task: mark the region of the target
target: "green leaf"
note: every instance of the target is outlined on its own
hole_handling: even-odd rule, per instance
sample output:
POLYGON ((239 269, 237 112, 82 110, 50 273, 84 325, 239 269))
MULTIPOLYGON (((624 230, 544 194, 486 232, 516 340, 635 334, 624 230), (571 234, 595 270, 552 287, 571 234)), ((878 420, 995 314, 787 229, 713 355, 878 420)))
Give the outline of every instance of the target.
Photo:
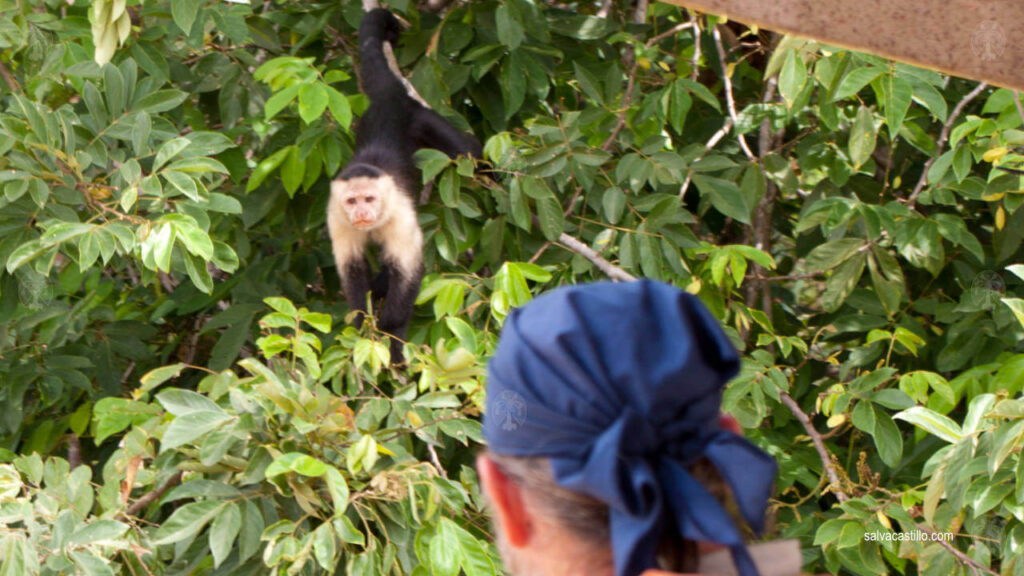
POLYGON ((458 576, 461 562, 459 542, 455 524, 447 518, 441 518, 437 526, 429 548, 429 559, 431 571, 435 576, 458 576))
POLYGON ((186 366, 183 362, 171 365, 165 366, 151 370, 140 378, 140 391, 148 392, 172 378, 176 378, 186 366))
MULTIPOLYGON (((198 393, 183 389, 168 389, 156 395, 156 400, 170 413, 176 416, 183 416, 198 411, 206 411, 227 414, 214 401, 198 393)), ((172 368, 175 366, 168 366, 163 368, 172 368)))
POLYGON ((550 241, 554 241, 558 239, 563 232, 564 220, 562 209, 556 198, 552 195, 535 200, 541 230, 546 239, 550 241))
POLYGON ((912 102, 913 89, 910 83, 894 74, 889 74, 881 79, 884 86, 885 110, 886 122, 891 140, 895 140, 912 102))
POLYGON ((351 107, 347 98, 332 87, 327 87, 328 103, 328 108, 336 121, 347 129, 350 127, 353 118, 351 107))
POLYGON ((834 272, 826 281, 826 288, 822 296, 822 305, 827 312, 834 312, 839 309, 856 287, 863 273, 867 257, 865 253, 859 252, 838 266, 834 272))
POLYGON ((329 98, 327 87, 321 82, 313 82, 315 83, 303 85, 299 93, 299 103, 298 107, 300 116, 306 124, 312 124, 315 120, 319 119, 326 110, 328 106, 329 98))
POLYGON ((153 536, 153 545, 159 545, 170 544, 193 539, 203 528, 230 504, 213 500, 188 503, 174 511, 170 517, 157 529, 153 536))
POLYGON ((1021 438, 1024 433, 1024 419, 1013 422, 1007 422, 1000 425, 993 434, 993 450, 989 453, 988 472, 990 477, 994 476, 1011 453, 1016 448, 1020 445, 1021 438))
POLYGON ((287 193, 291 196, 295 193, 302 182, 304 176, 305 166, 305 161, 300 155, 299 146, 289 146, 289 152, 285 158, 280 170, 282 184, 283 184, 287 193))
POLYGON ((862 250, 867 245, 863 239, 855 238, 842 238, 818 246, 809 253, 805 260, 805 267, 808 272, 815 272, 828 270, 841 264, 862 250))
POLYGON ((498 40, 511 50, 517 49, 524 39, 525 33, 522 26, 513 16, 510 9, 507 4, 500 4, 495 13, 495 18, 498 40))
POLYGON ((576 79, 586 96, 599 105, 604 106, 605 102, 600 87, 600 81, 588 70, 577 62, 574 62, 573 65, 576 79))
POLYGON ((346 515, 340 515, 333 520, 332 525, 343 542, 365 546, 365 535, 356 528, 346 515))
POLYGON ((295 472, 304 476, 313 477, 323 476, 328 470, 328 466, 321 461, 308 455, 296 452, 290 452, 277 457, 267 468, 264 475, 269 478, 289 472, 295 472))
POLYGON ((338 469, 332 466, 328 465, 325 472, 329 495, 331 496, 333 506, 336 514, 342 514, 346 509, 349 502, 350 492, 347 483, 338 469))
POLYGON ((208 233, 202 230, 192 223, 185 221, 176 221, 172 223, 176 232, 176 238, 182 242, 182 243, 189 252, 207 261, 213 258, 214 250, 213 243, 208 233))
POLYGON ((190 32, 199 10, 200 4, 200 0, 175 0, 171 5, 172 16, 175 23, 184 33, 187 36, 190 32))
POLYGON ((872 406, 875 423, 872 436, 879 455, 886 466, 894 469, 898 467, 903 453, 903 438, 898 428, 889 415, 875 406, 872 406))
POLYGON ((100 519, 94 521, 75 531, 68 539, 65 544, 69 546, 82 546, 97 543, 105 543, 110 544, 117 540, 128 531, 129 525, 110 519, 100 519))
MULTIPOLYGON (((497 571, 483 543, 466 530, 456 524, 452 523, 459 548, 461 567, 466 576, 495 576, 497 571)), ((449 521, 445 517, 442 521, 449 521)))
POLYGON ((838 101, 848 99, 859 92, 876 78, 885 72, 884 68, 864 66, 853 70, 844 77, 835 93, 833 94, 832 101, 838 101))
POLYGON ((146 112, 153 114, 169 111, 178 107, 188 97, 188 93, 174 89, 165 89, 156 91, 148 94, 135 101, 132 107, 132 112, 146 112))
MULTIPOLYGON (((73 550, 69 554, 74 564, 79 570, 76 570, 75 574, 83 574, 86 576, 114 576, 113 570, 105 560, 91 553, 85 551, 73 550)), ((19 574, 27 574, 27 571, 19 574)))
POLYGON ((191 442, 219 427, 234 417, 219 411, 199 411, 178 416, 174 419, 165 431, 161 440, 161 451, 166 451, 191 442))
POLYGON ((609 223, 616 224, 620 221, 626 204, 626 195, 619 187, 611 187, 605 190, 602 199, 602 205, 605 217, 609 223))
POLYGON ((702 196, 707 196, 715 209, 739 222, 746 224, 751 224, 751 214, 753 207, 748 205, 746 198, 736 183, 725 179, 696 174, 691 178, 699 190, 702 196))
POLYGON ((813 545, 818 546, 828 544, 836 540, 839 536, 846 523, 846 520, 836 519, 829 519, 819 526, 815 534, 813 545))
POLYGON ((957 182, 961 182, 969 175, 972 164, 972 157, 969 145, 963 145, 956 148, 953 156, 952 165, 957 182))
POLYGON ((43 244, 50 245, 55 245, 80 236, 88 234, 96 228, 95 224, 88 223, 68 222, 60 222, 47 229, 40 239, 43 244))
POLYGON ((199 194, 199 189, 194 178, 185 173, 167 170, 161 172, 161 176, 178 191, 186 196, 191 200, 196 201, 203 200, 199 194))
POLYGON ((209 545, 214 561, 214 568, 219 567, 229 555, 241 530, 242 524, 241 511, 237 502, 230 502, 216 516, 213 520, 209 534, 209 545))
POLYGON ((851 127, 849 139, 848 152, 855 168, 859 169, 870 157, 876 146, 876 134, 873 116, 869 108, 861 106, 858 111, 856 119, 851 127))
POLYGON ((782 68, 779 75, 779 90, 786 102, 787 107, 791 107, 805 85, 807 78, 807 70, 804 61, 796 49, 787 51, 782 68))
POLYGON ((269 121, 273 118, 293 101, 298 95, 300 91, 304 86, 300 84, 293 84, 276 93, 266 101, 264 110, 265 114, 265 119, 269 121))
POLYGON ((962 436, 962 432, 959 426, 948 417, 921 406, 916 406, 892 415, 894 419, 906 421, 947 442, 956 443, 962 436))
POLYGON ((1024 327, 1024 299, 1016 298, 1002 298, 1001 302, 1010 308, 1018 322, 1024 327))
POLYGON ((246 192, 251 192, 260 186, 267 177, 281 165, 294 147, 288 146, 277 151, 273 154, 259 163, 250 176, 246 188, 246 192))
POLYGON ((122 398, 107 397, 97 401, 93 409, 93 419, 96 424, 94 442, 99 446, 106 438, 123 430, 134 424, 138 425, 144 423, 155 416, 161 414, 159 407, 145 403, 122 398))
POLYGON ((336 539, 331 523, 322 523, 313 533, 313 552, 318 564, 326 571, 333 572, 336 567, 336 556, 337 552, 336 539))

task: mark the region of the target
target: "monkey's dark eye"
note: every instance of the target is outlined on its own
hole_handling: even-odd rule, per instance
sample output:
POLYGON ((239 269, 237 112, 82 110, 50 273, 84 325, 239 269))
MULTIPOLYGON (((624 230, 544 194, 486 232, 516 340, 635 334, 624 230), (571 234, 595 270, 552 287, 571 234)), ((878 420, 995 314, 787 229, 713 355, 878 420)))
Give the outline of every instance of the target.
POLYGON ((347 204, 351 205, 355 205, 356 203, 356 199, 354 198, 348 198, 346 202, 347 204))
POLYGON ((377 199, 373 196, 367 196, 365 200, 367 201, 365 202, 371 203, 375 201, 377 199))

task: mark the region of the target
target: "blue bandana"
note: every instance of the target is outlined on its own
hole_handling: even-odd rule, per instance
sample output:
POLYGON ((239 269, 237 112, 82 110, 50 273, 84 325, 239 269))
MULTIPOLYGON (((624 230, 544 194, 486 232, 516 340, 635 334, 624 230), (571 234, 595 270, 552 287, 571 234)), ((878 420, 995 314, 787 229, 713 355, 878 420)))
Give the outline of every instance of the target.
POLYGON ((723 507, 685 469, 702 456, 710 460, 730 487, 742 516, 755 531, 760 532, 777 467, 773 459, 748 441, 718 426, 722 387, 738 372, 739 356, 716 321, 697 298, 668 285, 645 280, 631 283, 603 283, 562 288, 548 293, 508 315, 496 353, 489 363, 486 413, 482 430, 491 450, 500 455, 549 457, 557 484, 609 504, 612 547, 617 576, 634 576, 655 565, 655 553, 663 531, 674 526, 684 539, 720 543, 730 548, 740 576, 757 575, 740 533, 723 507))

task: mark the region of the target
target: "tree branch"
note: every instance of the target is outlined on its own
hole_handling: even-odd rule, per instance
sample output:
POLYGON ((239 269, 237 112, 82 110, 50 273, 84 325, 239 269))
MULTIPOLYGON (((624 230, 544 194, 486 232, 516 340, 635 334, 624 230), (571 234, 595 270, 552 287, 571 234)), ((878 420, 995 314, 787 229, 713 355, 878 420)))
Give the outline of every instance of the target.
MULTIPOLYGON (((691 165, 703 158, 725 135, 729 133, 735 121, 730 116, 725 122, 721 128, 712 135, 705 145, 705 150, 691 162, 691 165)), ((688 171, 686 178, 680 190, 679 196, 682 201, 686 193, 691 182, 692 173, 688 171)))
POLYGON ((817 430, 806 413, 801 409, 799 405, 788 393, 780 392, 781 401, 801 423, 811 438, 818 453, 830 482, 830 489, 841 503, 846 501, 850 498, 843 490, 831 456, 825 447, 821 434, 817 430))
MULTIPOLYGON (((977 573, 978 571, 983 572, 992 576, 999 576, 999 574, 974 560, 945 540, 940 539, 935 541, 952 554, 965 565, 971 568, 972 572, 977 573)), ((916 527, 921 531, 930 534, 935 534, 935 531, 917 522, 916 527)))
POLYGON ((950 134, 953 124, 966 106, 984 90, 988 86, 987 82, 981 82, 957 104, 948 118, 941 131, 939 140, 937 144, 935 155, 928 159, 923 168, 919 179, 907 201, 907 206, 913 210, 917 199, 926 184, 927 178, 927 173, 938 157, 940 157, 950 134))
POLYGON ((181 483, 183 475, 183 471, 179 471, 168 479, 163 485, 145 494, 137 500, 124 511, 124 516, 136 516, 150 504, 164 495, 170 489, 181 483))
POLYGON ((692 81, 697 81, 699 74, 699 63, 701 56, 701 31, 698 18, 696 12, 692 10, 687 10, 690 17, 690 23, 693 27, 694 45, 693 55, 691 59, 691 72, 690 76, 692 81))
POLYGON ((609 262, 599 254, 581 241, 563 232, 559 237, 558 242, 570 250, 582 256, 591 262, 599 269, 612 279, 620 281, 635 281, 636 278, 621 268, 609 262))
MULTIPOLYGON (((726 57, 718 24, 711 29, 712 34, 718 54, 719 61, 722 71, 722 77, 728 112, 734 126, 738 122, 733 93, 732 83, 726 62, 726 57)), ((755 157, 747 144, 743 135, 739 133, 737 136, 740 146, 747 158, 753 161, 755 157)))

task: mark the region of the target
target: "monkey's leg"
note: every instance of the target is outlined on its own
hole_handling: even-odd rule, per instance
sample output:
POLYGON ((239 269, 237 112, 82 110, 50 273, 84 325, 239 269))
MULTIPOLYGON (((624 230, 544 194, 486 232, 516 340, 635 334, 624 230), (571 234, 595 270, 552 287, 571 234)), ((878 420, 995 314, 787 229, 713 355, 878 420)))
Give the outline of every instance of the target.
POLYGON ((471 155, 477 158, 482 158, 482 147, 477 138, 458 129, 441 116, 432 110, 421 107, 415 110, 410 130, 413 140, 418 148, 426 147, 441 150, 451 157, 462 155, 471 155))
POLYGON ((360 257, 345 264, 343 268, 339 268, 342 285, 350 310, 360 312, 354 319, 353 324, 356 328, 360 328, 367 313, 367 295, 370 291, 370 268, 365 259, 360 257))
POLYGON ((404 362, 402 349, 415 304, 423 274, 422 263, 409 275, 403 267, 385 260, 384 268, 387 272, 388 280, 388 290, 380 315, 379 327, 383 331, 391 335, 389 347, 393 364, 400 364, 404 362))
POLYGON ((404 339, 410 321, 424 271, 422 251, 423 247, 423 235, 418 223, 412 197, 407 191, 396 190, 390 202, 391 216, 386 225, 374 232, 376 240, 381 245, 382 264, 387 273, 387 293, 381 310, 379 327, 397 338, 391 338, 390 347, 393 364, 403 363, 402 342, 398 339, 404 339))
POLYGON ((387 267, 382 267, 382 268, 373 280, 371 284, 370 290, 375 301, 376 300, 384 298, 387 293, 389 284, 389 276, 387 267))

